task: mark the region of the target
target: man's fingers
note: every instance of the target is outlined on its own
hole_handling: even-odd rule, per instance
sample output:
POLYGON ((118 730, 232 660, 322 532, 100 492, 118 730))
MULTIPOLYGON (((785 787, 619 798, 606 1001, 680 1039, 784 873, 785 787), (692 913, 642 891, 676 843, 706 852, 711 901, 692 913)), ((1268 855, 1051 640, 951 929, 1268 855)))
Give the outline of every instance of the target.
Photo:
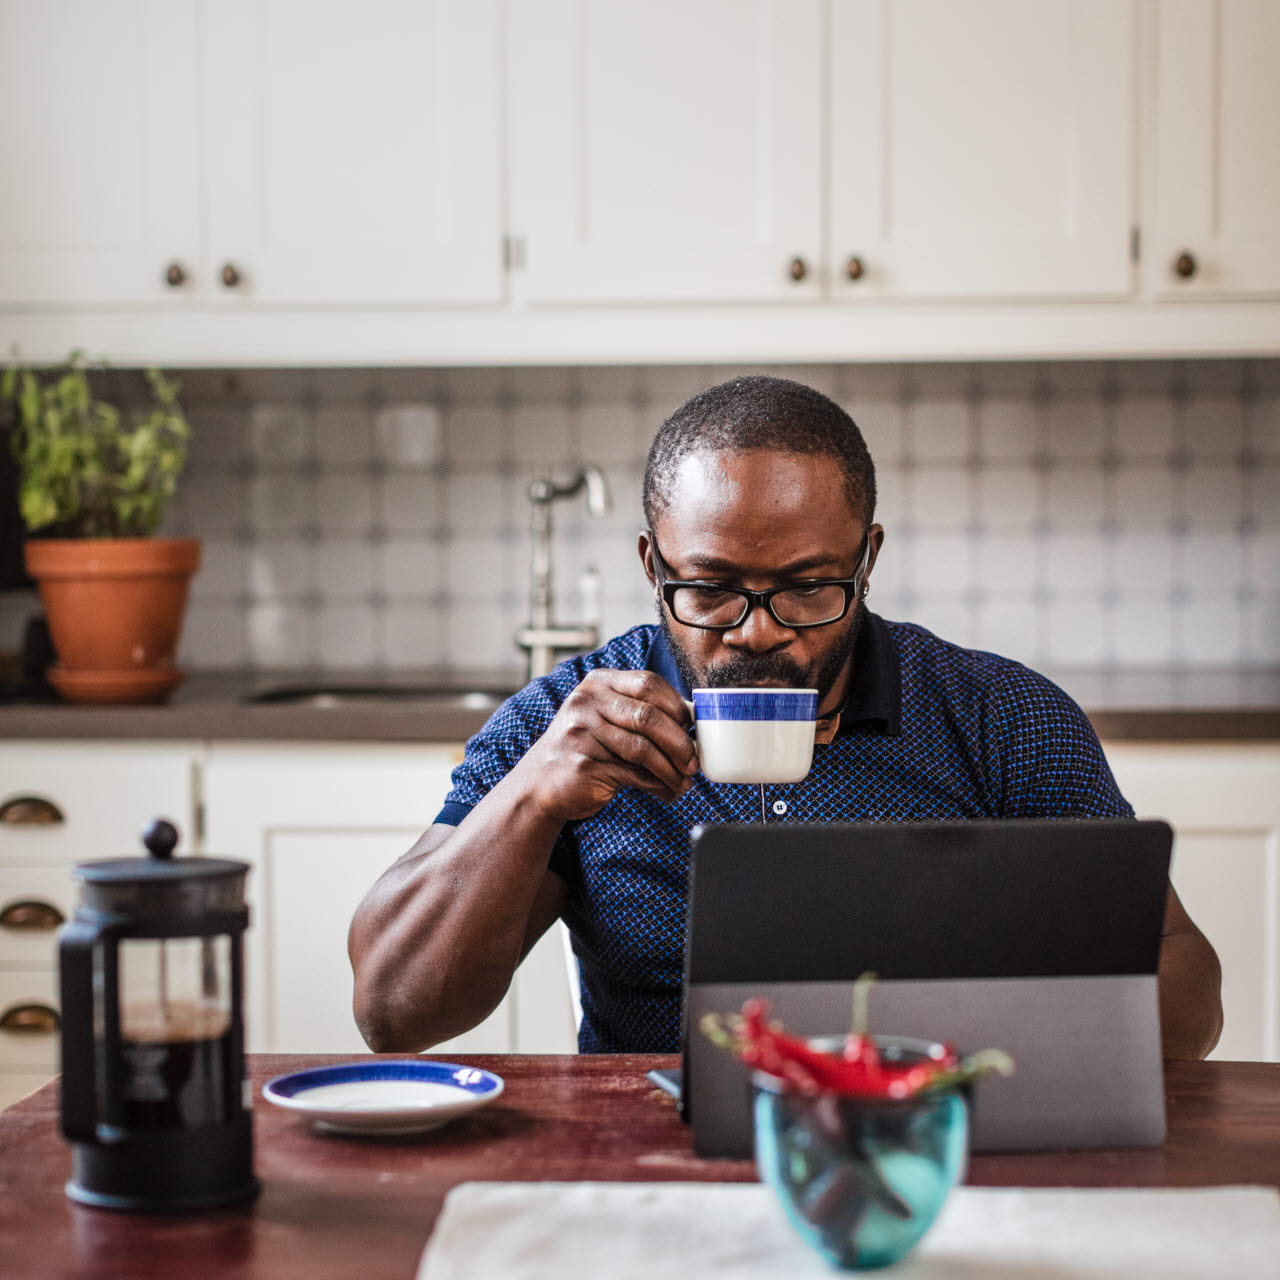
POLYGON ((640 731, 619 726, 607 720, 601 720, 596 735, 598 741, 615 757, 625 764, 632 766, 632 771, 653 779, 660 783, 666 791, 676 794, 683 790, 688 782, 688 777, 650 738, 640 731))
MULTIPOLYGON (((689 718, 683 703, 666 682, 656 678, 672 697, 665 697, 659 702, 633 697, 612 687, 598 692, 593 700, 593 705, 603 719, 617 728, 639 735, 651 741, 679 772, 689 775, 697 771, 696 751, 687 729, 689 718), (678 718, 672 713, 671 698, 678 704, 678 718)), ((647 673, 616 673, 638 675, 647 673)))
POLYGON ((677 691, 662 677, 651 671, 631 671, 597 670, 589 674, 580 687, 595 686, 606 688, 629 699, 652 704, 666 713, 676 724, 686 728, 692 723, 687 706, 677 691))
POLYGON ((671 718, 666 711, 651 703, 615 695, 600 702, 598 710, 603 721, 624 732, 646 740, 664 757, 679 774, 689 775, 696 771, 696 754, 693 743, 686 729, 671 718))
POLYGON ((679 799, 684 783, 680 789, 673 789, 642 768, 628 765, 616 759, 604 766, 611 773, 618 788, 631 787, 645 791, 667 801, 673 802, 679 799))

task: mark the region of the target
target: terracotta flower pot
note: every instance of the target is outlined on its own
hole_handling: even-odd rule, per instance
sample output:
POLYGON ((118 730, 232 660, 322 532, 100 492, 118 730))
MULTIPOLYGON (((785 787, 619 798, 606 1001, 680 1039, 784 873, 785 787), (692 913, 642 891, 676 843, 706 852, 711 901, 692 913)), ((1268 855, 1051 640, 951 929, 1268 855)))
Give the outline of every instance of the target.
POLYGON ((26 544, 26 568, 37 581, 58 659, 48 678, 64 697, 76 702, 130 703, 163 701, 183 678, 174 665, 191 575, 200 567, 199 539, 132 538, 128 539, 33 539, 26 544))

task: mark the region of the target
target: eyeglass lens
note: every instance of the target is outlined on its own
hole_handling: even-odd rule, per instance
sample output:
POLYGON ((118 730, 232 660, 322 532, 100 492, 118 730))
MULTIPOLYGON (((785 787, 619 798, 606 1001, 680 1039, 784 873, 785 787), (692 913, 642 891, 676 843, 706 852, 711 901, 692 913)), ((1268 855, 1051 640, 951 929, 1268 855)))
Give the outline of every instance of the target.
MULTIPOLYGON (((733 628, 745 618, 750 600, 732 590, 710 587, 692 586, 679 588, 672 593, 671 607, 676 620, 687 625, 733 628)), ((814 625, 837 620, 845 610, 846 595, 842 586, 816 585, 811 587, 798 587, 777 593, 771 599, 774 615, 784 625, 814 625)))

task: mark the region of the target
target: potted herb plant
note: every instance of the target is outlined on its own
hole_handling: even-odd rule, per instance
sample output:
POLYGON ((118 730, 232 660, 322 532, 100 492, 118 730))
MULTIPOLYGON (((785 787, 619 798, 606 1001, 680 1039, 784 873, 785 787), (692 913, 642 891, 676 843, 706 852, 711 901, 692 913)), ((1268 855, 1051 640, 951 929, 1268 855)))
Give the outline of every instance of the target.
POLYGON ((13 402, 17 416, 11 437, 17 465, 19 510, 29 535, 25 550, 26 569, 37 582, 58 660, 48 678, 63 696, 79 703, 161 702, 183 678, 174 663, 190 578, 200 564, 199 539, 155 537, 185 460, 189 428, 177 399, 179 385, 153 368, 145 372, 150 404, 130 413, 95 396, 89 378, 91 367, 81 352, 73 352, 65 364, 40 371, 14 363, 0 375, 0 398, 13 402))

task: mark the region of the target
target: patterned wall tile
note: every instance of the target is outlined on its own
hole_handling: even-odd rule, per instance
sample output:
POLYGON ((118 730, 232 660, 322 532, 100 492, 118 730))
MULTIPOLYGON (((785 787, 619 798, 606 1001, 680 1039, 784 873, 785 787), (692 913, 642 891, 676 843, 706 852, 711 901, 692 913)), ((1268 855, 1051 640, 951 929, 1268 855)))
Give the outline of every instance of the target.
MULTIPOLYGON (((719 378, 759 371, 741 365, 523 369, 199 370, 182 376, 194 434, 188 468, 168 528, 205 538, 205 568, 195 582, 183 653, 192 666, 327 663, 356 669, 433 664, 519 668, 511 636, 528 612, 529 481, 544 475, 564 482, 586 461, 605 468, 616 506, 604 521, 588 520, 581 498, 555 505, 555 567, 559 613, 570 622, 581 614, 584 574, 594 568, 606 634, 652 618, 654 605, 635 552, 644 457, 654 430, 681 402, 719 378)), ((863 427, 879 470, 879 517, 888 532, 871 602, 889 616, 909 617, 952 638, 1042 664, 1280 663, 1280 360, 900 365, 788 366, 763 370, 809 382, 833 394, 863 427)), ((7 632, 20 628, 22 600, 9 599, 0 614, 7 632)))
POLYGON ((1026 399, 998 399, 992 398, 979 403, 977 413, 977 453, 985 464, 1017 464, 1030 462, 1041 450, 1035 407, 1026 399))

